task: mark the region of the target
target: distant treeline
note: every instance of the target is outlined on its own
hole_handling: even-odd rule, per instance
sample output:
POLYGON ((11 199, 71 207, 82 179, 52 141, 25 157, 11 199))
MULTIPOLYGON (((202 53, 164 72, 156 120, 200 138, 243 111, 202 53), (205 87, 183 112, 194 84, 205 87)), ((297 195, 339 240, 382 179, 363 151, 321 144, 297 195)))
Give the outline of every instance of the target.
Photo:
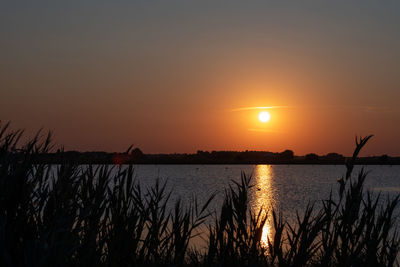
MULTIPOLYGON (((325 155, 319 155, 312 153, 302 156, 296 156, 292 150, 286 150, 282 152, 252 151, 203 151, 199 150, 194 154, 177 154, 145 154, 138 148, 136 148, 123 153, 91 152, 65 151, 58 151, 54 153, 43 153, 36 156, 37 163, 45 163, 58 164, 68 162, 82 164, 155 164, 344 164, 348 158, 338 153, 329 153, 325 155)), ((391 157, 387 155, 381 155, 382 156, 361 157, 357 159, 356 164, 375 165, 400 165, 400 157, 391 157)), ((18 157, 18 151, 12 155, 18 157)))

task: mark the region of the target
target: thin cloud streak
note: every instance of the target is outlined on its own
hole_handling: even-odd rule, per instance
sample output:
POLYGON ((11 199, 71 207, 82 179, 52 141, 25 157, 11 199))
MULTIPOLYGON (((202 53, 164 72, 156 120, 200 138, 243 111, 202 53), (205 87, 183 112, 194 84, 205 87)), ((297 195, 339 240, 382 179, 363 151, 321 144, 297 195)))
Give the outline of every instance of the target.
POLYGON ((251 129, 248 129, 248 131, 258 132, 271 133, 284 133, 280 131, 269 130, 265 129, 249 128, 251 129))
POLYGON ((268 109, 276 109, 291 108, 295 108, 292 106, 267 106, 263 107, 246 107, 233 109, 229 110, 232 112, 241 111, 256 110, 261 109, 261 110, 268 109))
POLYGON ((255 110, 276 109, 354 109, 370 113, 389 113, 399 111, 390 107, 368 106, 263 106, 259 107, 246 107, 230 109, 229 111, 232 112, 248 111, 255 110))
POLYGON ((397 111, 399 111, 390 107, 382 106, 326 106, 324 107, 314 107, 317 108, 324 109, 322 108, 329 109, 344 109, 357 110, 361 112, 370 113, 392 113, 397 111))

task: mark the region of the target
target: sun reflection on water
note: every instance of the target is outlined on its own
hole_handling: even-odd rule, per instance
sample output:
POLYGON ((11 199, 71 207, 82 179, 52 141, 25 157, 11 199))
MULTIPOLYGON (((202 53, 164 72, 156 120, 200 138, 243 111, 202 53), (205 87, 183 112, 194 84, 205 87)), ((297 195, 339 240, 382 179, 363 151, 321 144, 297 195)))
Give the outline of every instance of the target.
MULTIPOLYGON (((274 192, 273 188, 272 181, 273 170, 271 165, 256 165, 254 176, 255 180, 254 201, 253 207, 257 213, 262 207, 263 210, 263 214, 271 215, 272 208, 274 204, 274 192)), ((264 246, 268 246, 268 238, 272 239, 272 224, 268 218, 263 228, 262 234, 261 241, 264 246)))

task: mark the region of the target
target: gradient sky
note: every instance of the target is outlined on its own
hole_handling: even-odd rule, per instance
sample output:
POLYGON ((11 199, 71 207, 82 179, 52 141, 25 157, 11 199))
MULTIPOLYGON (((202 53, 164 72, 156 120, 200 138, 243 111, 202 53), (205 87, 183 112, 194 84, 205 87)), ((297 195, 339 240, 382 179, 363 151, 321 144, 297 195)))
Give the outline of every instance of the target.
POLYGON ((25 128, 30 135, 41 127, 54 131, 56 143, 68 149, 87 150, 124 151, 132 143, 147 153, 197 152, 196 150, 258 150, 281 151, 291 149, 297 154, 338 152, 348 155, 352 151, 355 135, 376 134, 364 151, 365 155, 400 155, 400 1, 144 1, 0 1, 0 120, 11 121, 14 128, 25 128), (257 121, 258 110, 249 109, 241 110, 236 109, 257 106, 280 106, 269 110, 272 117, 270 122, 264 125, 257 121))

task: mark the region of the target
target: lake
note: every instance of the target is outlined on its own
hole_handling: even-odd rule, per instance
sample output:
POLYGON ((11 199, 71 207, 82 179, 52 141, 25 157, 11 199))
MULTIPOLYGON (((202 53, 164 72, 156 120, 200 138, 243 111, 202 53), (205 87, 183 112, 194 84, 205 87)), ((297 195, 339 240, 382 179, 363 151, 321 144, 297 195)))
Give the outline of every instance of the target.
MULTIPOLYGON (((338 187, 337 179, 342 177, 346 170, 345 166, 339 165, 135 165, 136 177, 143 186, 152 186, 157 179, 167 182, 167 188, 173 192, 172 201, 181 198, 186 201, 190 200, 195 195, 202 204, 211 194, 216 193, 216 197, 212 203, 211 208, 218 210, 221 206, 224 194, 224 190, 228 188, 232 181, 240 181, 242 171, 247 175, 252 175, 252 182, 254 186, 250 191, 250 205, 253 210, 259 210, 261 206, 269 210, 273 207, 283 213, 284 218, 290 222, 294 220, 297 211, 303 211, 308 202, 316 202, 316 206, 320 205, 320 200, 327 199, 332 189, 333 196, 337 195, 338 187)), ((369 172, 366 179, 365 188, 373 192, 380 192, 394 196, 400 192, 400 166, 384 166, 368 165, 363 168, 369 172)), ((270 230, 269 222, 263 234, 265 239, 270 230)), ((353 175, 354 177, 363 166, 356 166, 353 175)))

